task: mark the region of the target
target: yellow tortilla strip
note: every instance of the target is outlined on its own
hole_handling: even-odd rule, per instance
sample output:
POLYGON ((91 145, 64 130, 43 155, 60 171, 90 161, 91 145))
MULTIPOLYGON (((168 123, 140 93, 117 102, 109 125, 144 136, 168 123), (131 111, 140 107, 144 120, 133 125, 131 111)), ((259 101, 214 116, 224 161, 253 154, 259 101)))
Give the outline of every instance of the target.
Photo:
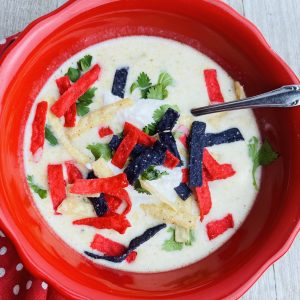
POLYGON ((143 188, 149 191, 153 197, 169 206, 173 211, 175 211, 177 210, 176 203, 173 203, 170 201, 159 192, 158 191, 154 186, 148 181, 141 180, 140 182, 142 187, 143 188))
POLYGON ((50 112, 48 115, 48 120, 52 130, 55 136, 58 140, 59 142, 69 153, 76 161, 84 165, 91 162, 91 159, 86 155, 81 152, 71 144, 70 140, 66 136, 64 128, 59 119, 50 112))
POLYGON ((240 83, 239 81, 234 81, 234 88, 237 100, 245 99, 246 98, 246 94, 245 93, 244 88, 240 83))
POLYGON ((177 225, 184 228, 191 229, 195 227, 196 226, 196 222, 198 217, 195 215, 193 215, 183 211, 175 211, 166 204, 165 203, 162 203, 158 204, 142 204, 140 205, 143 210, 148 214, 155 218, 162 220, 164 222, 171 224, 177 225))
POLYGON ((80 218, 95 217, 96 215, 93 207, 92 204, 85 200, 84 201, 84 197, 71 194, 61 203, 57 210, 60 213, 64 215, 68 215, 73 217, 80 218))
POLYGON ((88 130, 97 126, 106 124, 107 123, 112 119, 118 111, 129 107, 133 105, 133 100, 129 99, 123 99, 119 101, 108 105, 104 106, 98 110, 92 112, 81 118, 76 126, 70 130, 68 134, 71 139, 73 139, 79 136, 88 130))
POLYGON ((178 242, 182 243, 189 242, 190 238, 190 229, 175 225, 175 241, 178 242))
POLYGON ((102 178, 111 177, 115 175, 112 170, 111 170, 106 162, 103 158, 99 158, 98 160, 93 163, 92 164, 92 168, 94 172, 94 173, 98 178, 102 178))

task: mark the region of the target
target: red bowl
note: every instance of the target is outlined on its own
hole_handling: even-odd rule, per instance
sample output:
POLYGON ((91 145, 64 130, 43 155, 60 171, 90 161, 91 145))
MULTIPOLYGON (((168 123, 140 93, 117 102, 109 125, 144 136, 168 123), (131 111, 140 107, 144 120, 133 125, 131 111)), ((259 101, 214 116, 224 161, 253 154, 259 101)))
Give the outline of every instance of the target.
POLYGON ((178 270, 151 274, 140 274, 113 270, 93 264, 64 244, 46 224, 33 204, 25 179, 22 152, 24 126, 33 101, 49 76, 68 58, 85 47, 101 41, 121 36, 142 34, 166 37, 183 42, 205 53, 222 65, 232 77, 244 84, 249 95, 260 93, 287 84, 298 84, 299 80, 288 67, 270 48, 256 27, 220 1, 162 0, 79 0, 71 1, 56 11, 36 21, 29 26, 1 61, 0 74, 0 194, 1 200, 0 215, 1 225, 14 243, 25 264, 33 274, 45 280, 64 294, 79 299, 89 299, 152 298, 156 296, 162 299, 209 299, 238 298, 255 282, 267 267, 286 252, 299 230, 300 225, 299 186, 300 170, 299 166, 300 138, 300 109, 262 109, 255 112, 262 136, 268 138, 280 154, 280 159, 264 170, 261 190, 250 214, 235 235, 223 246, 208 257, 194 264, 178 270))

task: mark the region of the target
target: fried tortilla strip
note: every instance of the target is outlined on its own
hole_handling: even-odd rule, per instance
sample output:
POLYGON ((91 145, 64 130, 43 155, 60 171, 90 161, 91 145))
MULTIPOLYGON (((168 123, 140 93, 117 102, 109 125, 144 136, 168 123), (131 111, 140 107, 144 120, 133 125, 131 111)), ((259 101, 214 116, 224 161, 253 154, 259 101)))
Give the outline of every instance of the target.
POLYGON ((190 214, 183 211, 175 211, 166 204, 165 203, 162 203, 158 204, 142 204, 140 205, 143 210, 148 214, 155 218, 159 219, 167 223, 177 225, 184 228, 190 229, 194 228, 196 224, 197 216, 195 215, 190 214))
POLYGON ((111 120, 115 115, 118 111, 129 107, 133 105, 133 100, 129 99, 123 99, 119 101, 102 107, 98 110, 92 112, 81 118, 78 123, 76 127, 70 129, 69 134, 68 134, 71 139, 73 139, 79 136, 88 130, 97 126, 105 124, 111 120))
POLYGON ((142 187, 143 188, 149 191, 153 197, 162 202, 166 204, 170 208, 174 211, 176 211, 177 210, 176 203, 173 203, 170 201, 159 192, 152 184, 148 181, 141 180, 140 182, 142 187))
POLYGON ((185 243, 190 241, 190 229, 175 225, 175 240, 176 242, 185 243))
POLYGON ((92 164, 92 168, 94 172, 94 173, 98 178, 102 178, 111 177, 115 175, 112 170, 111 170, 106 162, 103 158, 99 158, 98 160, 93 163, 92 164))
POLYGON ((87 164, 91 162, 91 159, 86 155, 81 152, 71 144, 70 140, 67 138, 63 125, 59 122, 61 121, 50 112, 48 115, 48 119, 55 136, 58 140, 59 142, 69 153, 77 162, 83 164, 83 165, 87 164))
POLYGON ((240 100, 246 98, 246 94, 245 93, 244 88, 240 83, 239 81, 234 81, 234 88, 237 100, 240 100))
MULTIPOLYGON (((183 243, 191 241, 190 240, 190 229, 189 229, 176 225, 175 228, 175 241, 183 243)), ((187 212, 191 214, 192 214, 192 199, 191 197, 186 200, 187 201, 183 201, 180 199, 178 200, 178 204, 179 210, 187 212)))
POLYGON ((80 196, 69 194, 68 196, 61 204, 56 211, 64 215, 72 216, 73 217, 80 218, 95 217, 96 215, 94 209, 92 205, 89 201, 87 201, 81 196, 80 196))

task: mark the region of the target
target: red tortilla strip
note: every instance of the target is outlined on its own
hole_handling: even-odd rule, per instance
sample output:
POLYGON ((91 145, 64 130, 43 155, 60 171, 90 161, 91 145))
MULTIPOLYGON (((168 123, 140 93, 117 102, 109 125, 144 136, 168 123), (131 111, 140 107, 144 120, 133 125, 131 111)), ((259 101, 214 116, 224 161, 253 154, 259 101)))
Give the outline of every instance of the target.
MULTIPOLYGON (((126 250, 125 246, 117 242, 111 240, 99 234, 96 234, 91 244, 91 248, 103 253, 104 255, 113 256, 119 256, 123 254, 126 250)), ((137 252, 133 251, 126 259, 127 262, 130 263, 134 261, 137 255, 137 252)))
MULTIPOLYGON (((75 127, 76 123, 76 113, 77 115, 76 107, 76 103, 74 103, 64 115, 65 121, 64 126, 67 127, 75 127)), ((63 95, 71 86, 71 82, 68 76, 64 76, 59 78, 56 80, 56 83, 60 93, 60 95, 63 95)))
POLYGON ((64 76, 62 77, 61 77, 57 79, 56 78, 56 83, 59 90, 60 95, 63 95, 71 86, 71 82, 68 76, 64 76))
POLYGON ((73 103, 68 110, 64 115, 65 120, 64 127, 69 127, 67 128, 74 127, 75 127, 76 123, 76 118, 77 112, 76 103, 73 103))
POLYGON ((203 174, 203 182, 201 187, 197 187, 195 188, 196 194, 196 196, 198 203, 200 211, 200 221, 202 222, 204 218, 204 216, 208 214, 209 213, 212 206, 211 196, 207 178, 206 177, 204 172, 203 174))
POLYGON ((121 169, 124 167, 130 155, 130 154, 137 143, 138 141, 139 133, 135 130, 131 130, 126 133, 126 134, 121 143, 118 147, 112 159, 111 163, 121 169))
POLYGON ((69 109, 91 86, 98 79, 101 69, 99 65, 97 63, 92 69, 87 72, 76 81, 58 100, 52 105, 51 110, 56 117, 62 117, 69 109))
POLYGON ((165 160, 163 165, 168 168, 171 169, 175 169, 173 168, 177 167, 180 162, 181 161, 168 150, 166 152, 165 160))
POLYGON ((98 132, 98 133, 101 139, 102 138, 113 134, 113 132, 111 128, 109 127, 101 127, 98 132))
POLYGON ((66 168, 67 169, 68 181, 69 184, 73 184, 76 180, 84 178, 83 177, 81 171, 71 162, 65 162, 66 168))
POLYGON ((122 202, 122 199, 121 199, 117 197, 106 194, 105 195, 105 199, 107 203, 109 209, 108 210, 109 213, 115 213, 116 211, 120 206, 122 202))
POLYGON ((87 195, 89 195, 99 193, 106 193, 108 194, 115 193, 119 190, 128 186, 128 182, 127 177, 125 173, 122 173, 112 177, 93 179, 80 179, 76 180, 72 187, 71 186, 70 192, 74 194, 87 195))
POLYGON ((222 95, 219 83, 217 77, 217 71, 214 69, 206 69, 208 70, 204 70, 204 75, 207 89, 209 98, 211 102, 223 103, 224 101, 223 95, 222 95))
POLYGON ((43 102, 38 103, 32 125, 32 131, 31 140, 30 151, 34 156, 39 149, 43 149, 45 138, 45 129, 46 119, 48 104, 46 101, 41 101, 43 102))
POLYGON ((222 219, 210 222, 206 225, 207 232, 209 239, 210 240, 211 240, 222 234, 230 228, 233 228, 234 226, 234 221, 232 215, 233 214, 228 214, 227 216, 222 219))
POLYGON ((188 182, 189 172, 188 168, 184 168, 180 171, 182 171, 182 181, 180 182, 185 183, 187 184, 188 182))
POLYGON ((127 228, 132 226, 131 225, 129 221, 128 221, 124 215, 114 214, 110 214, 110 215, 92 218, 86 218, 74 221, 73 220, 73 224, 78 225, 84 225, 94 227, 100 229, 112 229, 120 233, 120 234, 124 234, 127 228))
POLYGON ((148 135, 141 130, 136 127, 130 123, 126 122, 125 121, 124 128, 124 132, 125 136, 129 131, 134 131, 138 132, 138 144, 140 144, 149 147, 153 145, 155 143, 156 139, 148 135))
POLYGON ((132 203, 130 198, 129 195, 125 189, 119 189, 121 190, 114 191, 110 193, 110 196, 112 196, 122 200, 126 202, 127 205, 125 210, 122 213, 122 215, 124 215, 128 214, 132 207, 132 203))
POLYGON ((48 165, 47 171, 48 175, 48 183, 50 194, 52 200, 53 208, 55 212, 59 206, 63 201, 66 197, 66 192, 65 181, 63 175, 63 168, 61 164, 57 165, 48 165))
POLYGON ((203 161, 205 168, 207 171, 207 179, 210 181, 225 179, 234 175, 235 171, 230 164, 219 164, 209 152, 207 149, 204 149, 203 157, 203 161))

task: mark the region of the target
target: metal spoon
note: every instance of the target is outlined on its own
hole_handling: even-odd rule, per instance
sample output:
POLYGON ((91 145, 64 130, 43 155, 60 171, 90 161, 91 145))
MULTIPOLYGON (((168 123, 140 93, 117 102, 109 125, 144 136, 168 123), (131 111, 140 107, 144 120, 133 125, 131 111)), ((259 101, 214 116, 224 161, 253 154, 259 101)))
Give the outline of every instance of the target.
POLYGON ((288 85, 280 88, 257 96, 246 98, 242 100, 235 101, 203 107, 191 109, 191 113, 195 116, 197 116, 219 112, 233 110, 254 108, 278 107, 283 108, 292 107, 300 105, 300 85, 288 85))

